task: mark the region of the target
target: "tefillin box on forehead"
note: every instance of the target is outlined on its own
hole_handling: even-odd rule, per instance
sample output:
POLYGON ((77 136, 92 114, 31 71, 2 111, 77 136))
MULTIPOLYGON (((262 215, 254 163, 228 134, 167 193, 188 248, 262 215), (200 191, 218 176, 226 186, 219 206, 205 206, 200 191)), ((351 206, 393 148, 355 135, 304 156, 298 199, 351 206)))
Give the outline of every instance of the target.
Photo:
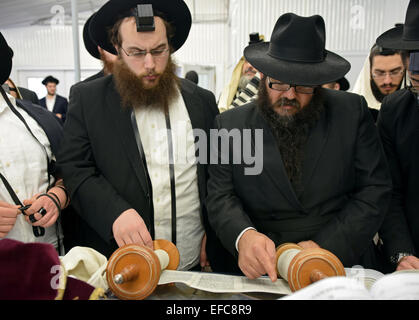
POLYGON ((137 32, 141 32, 154 31, 155 29, 154 19, 153 8, 151 4, 140 4, 142 5, 137 5, 136 14, 135 19, 136 17, 137 31, 137 32))

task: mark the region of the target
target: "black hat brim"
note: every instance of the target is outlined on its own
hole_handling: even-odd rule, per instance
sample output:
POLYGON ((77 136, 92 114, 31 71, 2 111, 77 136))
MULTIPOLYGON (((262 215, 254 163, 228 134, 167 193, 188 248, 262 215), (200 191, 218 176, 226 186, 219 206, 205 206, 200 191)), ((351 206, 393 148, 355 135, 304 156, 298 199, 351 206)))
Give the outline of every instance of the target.
POLYGON ((322 62, 316 63, 299 62, 283 60, 268 56, 269 42, 264 42, 251 45, 246 47, 244 51, 244 55, 247 61, 255 68, 263 74, 286 83, 310 86, 316 86, 335 81, 347 74, 351 67, 350 63, 345 59, 338 55, 330 51, 326 51, 326 57, 322 62))
POLYGON ((140 4, 152 4, 153 10, 157 10, 165 14, 169 23, 173 24, 175 31, 175 36, 170 40, 174 51, 178 50, 185 42, 189 34, 192 22, 191 14, 185 2, 181 0, 126 0, 120 1, 109 1, 98 10, 92 20, 89 27, 90 33, 100 47, 109 52, 116 55, 117 53, 114 47, 110 42, 108 36, 108 31, 117 21, 119 15, 124 13, 140 4))
POLYGON ((0 34, 0 55, 2 58, 0 64, 0 85, 4 84, 9 77, 12 69, 12 64, 13 50, 8 46, 7 42, 1 33, 0 34))
POLYGON ((86 22, 83 29, 83 39, 86 50, 88 51, 91 56, 97 59, 100 59, 100 54, 98 48, 98 46, 91 36, 90 37, 89 28, 90 24, 94 15, 93 15, 89 17, 89 18, 86 22))
POLYGON ((415 40, 410 41, 406 40, 403 40, 403 27, 395 27, 385 32, 378 37, 376 41, 377 45, 383 48, 399 50, 407 50, 414 51, 419 50, 419 41, 415 40))

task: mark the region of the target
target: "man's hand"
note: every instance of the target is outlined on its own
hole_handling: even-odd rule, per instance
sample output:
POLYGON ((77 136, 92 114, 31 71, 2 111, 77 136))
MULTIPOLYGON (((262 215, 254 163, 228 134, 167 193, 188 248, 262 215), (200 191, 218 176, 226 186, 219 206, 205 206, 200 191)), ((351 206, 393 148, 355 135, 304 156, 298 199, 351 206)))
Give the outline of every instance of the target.
POLYGON ((30 199, 22 201, 24 205, 32 205, 24 212, 26 213, 25 220, 30 224, 34 226, 38 226, 42 227, 47 228, 51 226, 55 223, 59 216, 59 211, 57 207, 53 201, 49 197, 45 196, 40 196, 37 200, 36 198, 41 194, 36 194, 30 199), (29 219, 29 215, 34 214, 34 217, 37 221, 33 224, 29 219), (47 211, 43 216, 39 211, 42 207, 47 211))
POLYGON ((296 244, 304 249, 316 248, 320 248, 320 246, 318 244, 311 240, 307 240, 309 241, 303 241, 296 244))
POLYGON ((58 113, 54 114, 59 118, 62 119, 62 114, 58 113))
POLYGON ((240 239, 238 244, 239 258, 239 266, 243 273, 250 279, 255 279, 267 273, 273 283, 277 280, 276 263, 276 250, 274 242, 263 234, 258 232, 255 230, 247 230, 240 239))
POLYGON ((112 228, 114 237, 119 247, 130 244, 136 244, 143 245, 149 247, 153 250, 153 242, 150 234, 143 220, 139 214, 133 209, 128 209, 121 214, 114 222, 112 228))
POLYGON ((398 264, 396 271, 404 270, 419 269, 419 260, 417 257, 413 256, 405 256, 407 257, 403 257, 398 264))
POLYGON ((20 212, 18 209, 21 206, 17 205, 13 205, 3 201, 0 201, 0 239, 5 237, 11 230, 14 226, 16 222, 17 217, 20 212))

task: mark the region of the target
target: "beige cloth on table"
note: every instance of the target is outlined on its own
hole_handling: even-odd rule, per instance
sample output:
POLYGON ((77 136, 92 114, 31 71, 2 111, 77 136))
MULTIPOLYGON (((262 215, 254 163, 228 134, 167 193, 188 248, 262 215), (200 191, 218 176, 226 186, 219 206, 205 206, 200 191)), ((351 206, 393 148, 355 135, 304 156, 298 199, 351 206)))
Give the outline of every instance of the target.
POLYGON ((106 279, 106 274, 107 258, 103 255, 92 248, 84 247, 74 247, 64 256, 60 258, 61 262, 65 269, 68 276, 71 276, 83 281, 97 288, 108 289, 108 285, 106 279))

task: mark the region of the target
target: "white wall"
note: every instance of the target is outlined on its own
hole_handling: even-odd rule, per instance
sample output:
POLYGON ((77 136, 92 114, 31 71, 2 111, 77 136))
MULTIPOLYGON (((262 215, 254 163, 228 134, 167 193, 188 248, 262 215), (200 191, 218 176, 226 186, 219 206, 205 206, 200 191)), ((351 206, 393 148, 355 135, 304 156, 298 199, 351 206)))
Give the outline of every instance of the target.
MULTIPOLYGON (((248 43, 248 35, 252 32, 260 32, 269 41, 276 20, 282 13, 291 12, 306 16, 314 14, 322 15, 326 24, 327 48, 343 56, 352 63, 352 68, 347 76, 352 86, 361 68, 370 48, 380 34, 397 23, 404 21, 408 0, 229 0, 186 0, 197 21, 193 25, 187 42, 175 55, 176 60, 181 66, 185 64, 190 65, 211 66, 215 68, 215 87, 213 91, 218 97, 224 85, 228 82, 234 67, 248 43)), ((26 74, 46 75, 56 73, 62 77, 58 92, 67 97, 70 86, 74 83, 72 31, 71 26, 33 26, 28 28, 6 29, 1 31, 15 52, 12 77, 19 80, 19 85, 25 86, 26 74)), ((80 26, 80 60, 83 78, 101 69, 100 62, 89 55, 82 44, 82 26, 80 26)))

